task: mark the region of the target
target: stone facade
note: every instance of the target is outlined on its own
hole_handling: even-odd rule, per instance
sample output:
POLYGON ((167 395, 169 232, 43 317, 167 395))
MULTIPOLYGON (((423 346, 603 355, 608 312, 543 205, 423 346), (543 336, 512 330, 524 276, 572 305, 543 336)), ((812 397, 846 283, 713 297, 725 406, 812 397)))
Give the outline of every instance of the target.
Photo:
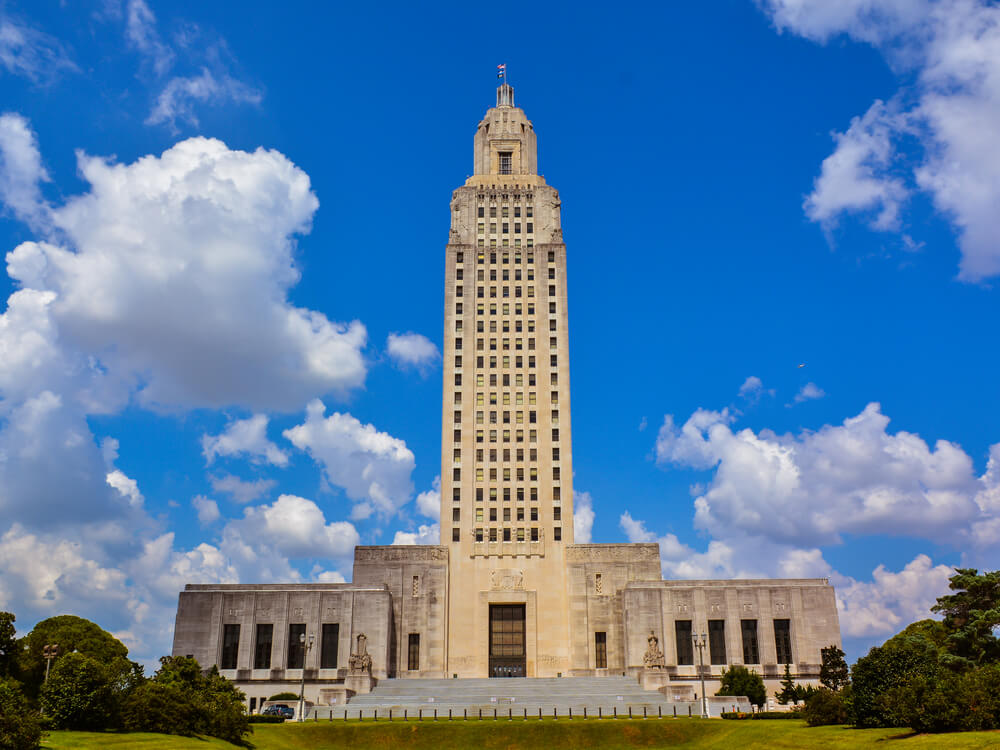
POLYGON ((306 698, 320 704, 340 703, 386 677, 428 678, 506 676, 553 677, 629 675, 677 700, 691 700, 705 677, 707 692, 714 693, 724 666, 745 663, 763 674, 772 693, 787 662, 799 681, 816 682, 821 647, 841 644, 834 592, 827 580, 662 581, 657 544, 574 544, 569 380, 566 246, 562 237, 559 194, 537 172, 537 143, 532 124, 514 103, 513 89, 504 84, 474 137, 474 174, 452 195, 450 232, 446 255, 440 546, 357 546, 352 584, 246 585, 189 585, 180 595, 173 653, 194 655, 203 665, 216 664, 254 699, 286 689, 296 692, 304 674, 306 698), (295 641, 302 632, 315 638, 302 666, 296 665, 295 641), (371 662, 353 657, 361 636, 371 662), (704 670, 699 669, 695 639, 704 640, 704 670))

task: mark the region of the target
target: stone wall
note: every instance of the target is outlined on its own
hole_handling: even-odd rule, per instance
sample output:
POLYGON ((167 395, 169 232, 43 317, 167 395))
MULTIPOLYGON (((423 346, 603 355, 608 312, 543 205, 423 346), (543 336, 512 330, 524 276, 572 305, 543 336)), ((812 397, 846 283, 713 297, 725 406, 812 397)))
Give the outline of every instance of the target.
POLYGON ((693 652, 693 665, 679 665, 676 621, 691 621, 694 634, 708 633, 708 620, 724 621, 725 664, 711 664, 708 644, 704 649, 705 673, 709 681, 706 692, 714 695, 722 670, 729 665, 745 665, 763 675, 770 691, 778 684, 785 667, 779 663, 775 635, 775 620, 790 621, 791 662, 790 670, 799 682, 812 684, 818 680, 822 647, 841 644, 838 616, 833 588, 826 579, 767 579, 751 580, 649 581, 628 583, 623 592, 624 622, 626 649, 626 671, 638 675, 643 671, 643 659, 651 632, 658 639, 674 693, 681 694, 686 684, 692 692, 698 690, 698 651, 693 652), (746 663, 742 633, 742 620, 756 622, 758 661, 746 663))
POLYGON ((633 581, 660 581, 659 549, 657 544, 581 544, 567 546, 566 551, 567 583, 570 612, 571 658, 570 674, 580 676, 610 674, 621 674, 626 669, 623 589, 633 581), (607 666, 602 669, 596 666, 595 635, 598 631, 606 634, 607 666))
POLYGON ((226 625, 240 625, 235 669, 219 669, 222 675, 232 680, 250 696, 259 697, 299 683, 303 670, 288 668, 289 624, 304 624, 306 634, 315 636, 313 646, 305 656, 306 697, 315 700, 321 687, 343 680, 347 673, 348 660, 359 634, 366 634, 368 651, 372 658, 372 675, 377 678, 387 677, 390 666, 390 636, 392 632, 392 595, 386 586, 362 586, 354 584, 188 584, 179 596, 172 654, 182 656, 194 656, 203 667, 222 664, 223 633, 226 625), (258 624, 272 624, 273 637, 269 669, 254 669, 255 642, 258 624), (336 668, 321 669, 322 624, 339 624, 336 668))
POLYGON ((445 670, 449 551, 446 546, 400 546, 358 546, 355 550, 353 580, 356 585, 372 587, 385 586, 392 595, 393 625, 389 654, 389 674, 395 677, 445 677, 445 670), (408 646, 410 633, 419 635, 418 669, 410 671, 408 661, 408 646))

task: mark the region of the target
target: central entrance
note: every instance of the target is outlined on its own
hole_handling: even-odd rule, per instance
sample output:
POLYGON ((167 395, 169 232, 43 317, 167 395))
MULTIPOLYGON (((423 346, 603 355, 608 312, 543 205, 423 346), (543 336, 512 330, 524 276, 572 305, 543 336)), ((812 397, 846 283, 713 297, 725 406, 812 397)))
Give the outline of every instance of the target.
POLYGON ((524 677, 526 673, 525 622, 525 604, 490 604, 489 609, 490 631, 489 672, 490 677, 524 677))

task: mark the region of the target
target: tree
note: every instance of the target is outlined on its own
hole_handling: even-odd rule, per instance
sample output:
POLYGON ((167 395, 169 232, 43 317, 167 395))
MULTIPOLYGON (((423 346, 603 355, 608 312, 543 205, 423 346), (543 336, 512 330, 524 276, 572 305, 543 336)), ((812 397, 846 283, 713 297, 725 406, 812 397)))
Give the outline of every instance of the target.
POLYGON ((785 705, 796 700, 796 686, 793 678, 790 672, 790 665, 786 663, 782 680, 780 684, 782 689, 775 693, 775 697, 779 704, 785 705))
POLYGON ((766 701, 766 689, 762 678, 757 672, 740 665, 735 665, 722 671, 720 688, 716 695, 721 696, 746 696, 753 705, 762 706, 766 701))
POLYGON ((816 726, 842 724, 846 724, 848 720, 848 714, 843 693, 824 686, 815 691, 807 698, 802 714, 809 726, 816 726))
POLYGON ((930 611, 944 615, 943 625, 948 633, 947 642, 948 655, 945 660, 953 665, 964 666, 979 665, 1000 661, 1000 640, 995 633, 1000 626, 1000 571, 986 572, 980 575, 977 569, 960 567, 950 579, 949 588, 956 593, 940 597, 930 611))
POLYGON ((115 715, 114 697, 107 671, 101 663, 81 653, 69 653, 57 659, 51 670, 49 677, 40 690, 40 701, 43 712, 50 718, 56 728, 79 730, 104 730, 113 724, 115 715))
POLYGON ((14 624, 16 618, 14 614, 8 612, 0 611, 0 678, 13 676, 15 670, 17 649, 16 632, 14 624))
POLYGON ((820 684, 833 691, 838 691, 850 683, 848 666, 845 659, 845 653, 835 644, 821 649, 821 655, 822 661, 820 673, 820 684))
MULTIPOLYGON (((102 665, 110 665, 117 659, 126 659, 129 651, 120 641, 91 621, 71 615, 60 615, 41 621, 21 640, 18 652, 20 663, 20 678, 29 697, 37 696, 45 676, 45 661, 42 651, 47 644, 58 644, 61 655, 67 655, 75 651, 92 659, 102 665)), ((65 656, 61 656, 52 664, 53 668, 65 656)))
POLYGON ((879 647, 872 648, 866 656, 859 659, 852 669, 852 697, 849 703, 852 724, 865 728, 885 726, 908 726, 907 719, 894 709, 887 697, 888 692, 918 677, 934 678, 939 670, 938 658, 939 650, 935 642, 927 635, 935 630, 921 622, 912 625, 879 647))
POLYGON ((922 733, 957 731, 979 731, 1000 729, 1000 664, 992 664, 957 672, 945 668, 933 676, 920 674, 888 690, 883 701, 887 711, 900 723, 922 733))
POLYGON ((215 666, 204 674, 197 661, 187 657, 161 657, 161 666, 151 680, 133 690, 123 703, 122 720, 124 727, 132 731, 146 731, 185 735, 210 735, 237 744, 245 744, 245 735, 251 731, 244 705, 245 695, 230 682, 221 676, 215 666))
POLYGON ((192 735, 197 721, 197 710, 190 696, 177 685, 164 684, 149 680, 136 688, 124 699, 121 710, 122 726, 126 731, 140 731, 170 734, 192 735))
POLYGON ((18 683, 10 679, 0 678, 0 748, 7 750, 34 750, 39 747, 42 732, 38 715, 30 709, 27 701, 18 683))

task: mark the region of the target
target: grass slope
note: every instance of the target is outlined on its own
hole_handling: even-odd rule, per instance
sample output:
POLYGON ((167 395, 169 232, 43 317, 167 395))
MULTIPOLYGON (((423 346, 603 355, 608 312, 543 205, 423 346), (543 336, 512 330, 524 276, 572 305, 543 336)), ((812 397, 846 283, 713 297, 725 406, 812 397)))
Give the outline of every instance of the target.
MULTIPOLYGON (((737 747, 741 750, 798 750, 802 748, 822 748, 826 750, 852 750, 856 748, 879 748, 883 750, 976 750, 1000 747, 1000 732, 986 732, 915 736, 898 729, 856 730, 844 727, 808 728, 800 721, 732 721, 684 720, 527 721, 409 722, 357 722, 257 725, 250 741, 257 750, 332 750, 336 749, 443 750, 474 748, 481 750, 516 750, 596 747, 605 750, 640 748, 679 748, 685 750, 712 750, 737 747)), ((135 748, 139 750, 215 750, 235 747, 217 740, 196 739, 147 734, 117 734, 70 732, 52 732, 42 746, 54 750, 93 750, 135 748)))

